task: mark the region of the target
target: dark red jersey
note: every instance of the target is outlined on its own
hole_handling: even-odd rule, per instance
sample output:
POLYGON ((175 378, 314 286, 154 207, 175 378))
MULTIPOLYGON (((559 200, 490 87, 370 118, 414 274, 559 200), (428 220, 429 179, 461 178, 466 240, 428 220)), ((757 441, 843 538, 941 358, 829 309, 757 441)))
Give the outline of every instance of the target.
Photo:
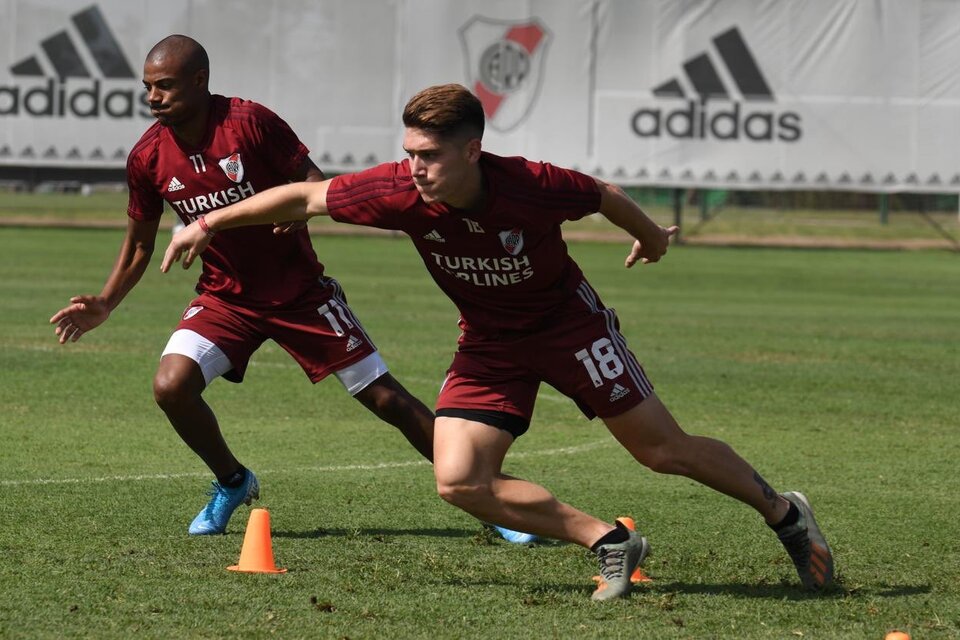
MULTIPOLYGON (((176 137, 171 129, 157 122, 149 128, 132 150, 127 161, 129 195, 128 216, 138 220, 154 220, 162 214, 164 199, 185 223, 274 186, 289 182, 308 154, 308 150, 285 122, 270 110, 254 102, 214 95, 212 101, 206 136, 198 147, 192 148, 176 137)), ((294 234, 274 235, 271 224, 222 231, 217 234, 202 255, 203 270, 197 285, 197 292, 209 293, 245 307, 267 307, 289 302, 313 285, 323 272, 305 228, 294 234)))
POLYGON ((505 158, 483 152, 480 163, 486 188, 486 207, 480 212, 467 213, 440 203, 424 203, 412 180, 408 161, 384 164, 358 173, 334 178, 326 195, 331 217, 339 221, 402 231, 409 235, 435 281, 460 309, 464 329, 484 336, 541 329, 575 294, 584 277, 579 267, 569 256, 559 228, 562 221, 578 219, 599 209, 600 193, 594 179, 581 173, 517 157, 505 158))

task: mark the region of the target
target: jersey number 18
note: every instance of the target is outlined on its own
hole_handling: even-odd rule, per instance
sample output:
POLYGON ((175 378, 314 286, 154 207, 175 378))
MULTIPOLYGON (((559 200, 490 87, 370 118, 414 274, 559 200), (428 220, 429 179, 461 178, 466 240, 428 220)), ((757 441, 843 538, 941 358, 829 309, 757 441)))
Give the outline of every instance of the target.
POLYGON ((574 354, 577 360, 583 364, 596 388, 603 385, 603 378, 612 380, 620 376, 625 369, 622 361, 617 354, 609 338, 601 338, 593 343, 588 353, 587 349, 582 349, 574 354))

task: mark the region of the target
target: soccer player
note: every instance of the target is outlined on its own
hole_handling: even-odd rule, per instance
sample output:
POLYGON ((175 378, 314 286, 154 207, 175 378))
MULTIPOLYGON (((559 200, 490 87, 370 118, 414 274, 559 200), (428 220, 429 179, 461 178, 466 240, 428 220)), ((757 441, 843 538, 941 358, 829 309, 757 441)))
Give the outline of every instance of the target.
POLYGON ((598 211, 635 238, 625 266, 659 261, 676 229, 658 226, 619 188, 577 172, 521 158, 500 157, 481 151, 484 116, 480 101, 461 85, 440 85, 423 90, 410 100, 403 111, 405 160, 318 183, 284 185, 198 219, 172 239, 160 268, 165 271, 181 257, 185 268, 227 229, 238 226, 305 219, 326 214, 338 221, 401 230, 409 235, 432 277, 460 309, 462 334, 437 402, 434 446, 436 483, 442 498, 485 521, 583 545, 597 553, 603 580, 591 597, 601 601, 629 594, 630 576, 649 551, 646 539, 620 524, 609 524, 561 502, 539 485, 500 473, 502 461, 513 441, 527 430, 540 382, 547 382, 574 400, 588 417, 597 416, 637 461, 657 472, 687 476, 754 507, 776 533, 793 560, 804 587, 821 588, 832 582, 833 557, 802 493, 776 493, 753 468, 722 441, 686 434, 660 401, 637 359, 627 348, 614 311, 606 307, 568 254, 559 224, 598 211))
MULTIPOLYGON (((396 427, 425 458, 432 460, 433 414, 392 377, 378 351, 351 310, 337 281, 325 275, 312 246, 304 223, 277 226, 261 225, 220 235, 205 254, 196 293, 164 349, 153 384, 155 399, 181 438, 216 475, 211 498, 189 526, 190 535, 223 533, 235 508, 260 496, 258 478, 235 457, 223 438, 216 417, 201 395, 217 376, 241 383, 250 357, 266 339, 272 339, 290 353, 314 383, 333 372, 349 393, 373 413, 396 427)), ((100 294, 76 296, 51 318, 61 344, 76 340, 104 322, 142 277, 152 255, 164 201, 184 222, 277 185, 294 181, 317 182, 325 177, 308 157, 308 150, 283 120, 258 103, 209 93, 209 61, 203 46, 191 38, 174 34, 157 43, 146 57, 143 80, 150 109, 157 120, 134 146, 127 160, 129 195, 127 232, 115 265, 100 294)), ((529 542, 533 536, 501 529, 510 541, 529 542)))

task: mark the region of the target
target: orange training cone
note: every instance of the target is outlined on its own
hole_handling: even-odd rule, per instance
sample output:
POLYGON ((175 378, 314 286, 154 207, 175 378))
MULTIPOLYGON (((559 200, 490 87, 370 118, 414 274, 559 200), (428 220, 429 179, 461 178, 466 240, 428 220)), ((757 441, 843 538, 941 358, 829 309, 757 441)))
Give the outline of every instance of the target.
MULTIPOLYGON (((644 573, 640 567, 637 567, 631 577, 631 582, 635 583, 644 582, 652 582, 653 580, 644 573)), ((621 522, 625 527, 632 531, 636 531, 636 526, 634 520, 628 516, 617 517, 617 521, 621 522)))
MULTIPOLYGON (((653 580, 644 573, 640 567, 637 567, 631 576, 631 582, 635 584, 642 582, 652 582, 653 580)), ((628 516, 623 516, 615 519, 622 524, 628 529, 632 531, 636 531, 636 526, 634 520, 628 516)), ((599 575, 592 578, 598 585, 604 580, 599 575)))
POLYGON ((247 527, 245 533, 238 565, 227 567, 227 570, 250 573, 285 573, 287 569, 278 569, 275 565, 272 548, 269 512, 265 509, 257 508, 251 510, 247 527))

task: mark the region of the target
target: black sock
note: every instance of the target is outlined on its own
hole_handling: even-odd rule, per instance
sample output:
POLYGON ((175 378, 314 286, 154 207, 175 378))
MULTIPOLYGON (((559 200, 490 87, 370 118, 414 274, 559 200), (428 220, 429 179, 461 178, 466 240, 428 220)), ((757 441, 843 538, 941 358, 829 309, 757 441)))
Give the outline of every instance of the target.
POLYGON ((218 477, 217 479, 220 485, 227 488, 237 488, 242 484, 246 477, 247 470, 242 464, 236 471, 224 477, 218 477))
POLYGON ((800 515, 799 510, 794 503, 790 502, 790 506, 786 515, 777 523, 768 525, 773 531, 778 532, 784 528, 796 524, 800 515))
POLYGON ((616 523, 616 529, 609 532, 602 537, 590 547, 591 551, 596 553, 601 546, 608 544, 616 544, 626 542, 629 538, 629 530, 623 524, 618 521, 616 523))

